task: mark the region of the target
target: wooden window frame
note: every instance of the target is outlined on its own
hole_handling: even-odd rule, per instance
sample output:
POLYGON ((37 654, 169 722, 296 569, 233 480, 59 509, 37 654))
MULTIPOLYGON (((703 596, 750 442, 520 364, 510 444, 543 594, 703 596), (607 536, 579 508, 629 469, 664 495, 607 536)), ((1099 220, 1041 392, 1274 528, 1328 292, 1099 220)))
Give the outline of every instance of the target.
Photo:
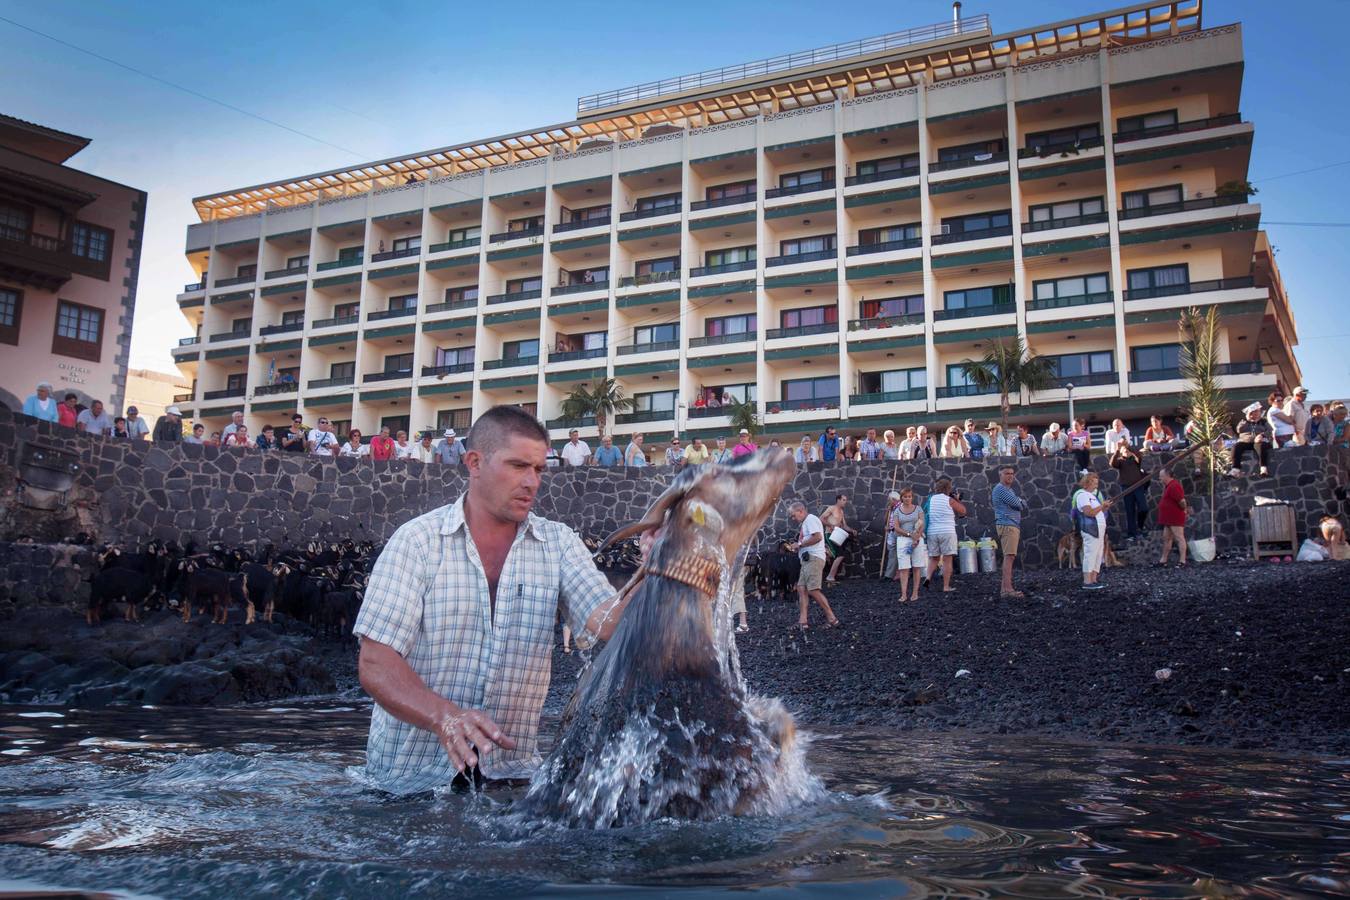
POLYGON ((14 321, 12 325, 6 325, 0 322, 0 343, 18 345, 22 321, 22 315, 24 295, 24 290, 7 286, 0 286, 0 290, 13 293, 15 297, 14 321))
POLYGON ((53 326, 53 335, 52 354, 60 355, 97 363, 101 362, 101 353, 108 315, 107 310, 58 298, 53 326), (98 313, 99 318, 98 339, 92 343, 60 335, 59 328, 62 305, 66 305, 98 313))

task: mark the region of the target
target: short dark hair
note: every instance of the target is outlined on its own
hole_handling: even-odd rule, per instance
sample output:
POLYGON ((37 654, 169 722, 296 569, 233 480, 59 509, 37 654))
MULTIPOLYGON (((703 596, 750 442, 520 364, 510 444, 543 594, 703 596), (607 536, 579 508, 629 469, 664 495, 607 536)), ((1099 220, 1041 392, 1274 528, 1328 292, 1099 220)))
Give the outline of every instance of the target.
POLYGON ((847 499, 847 494, 843 493, 838 494, 837 493, 835 499, 837 503, 840 499, 847 499))
POLYGON ((193 430, 194 432, 199 429, 203 429, 203 431, 205 427, 203 423, 197 423, 193 425, 193 430))
POLYGON ((67 392, 63 399, 66 400, 78 400, 78 395, 72 392, 67 392))
POLYGON ((500 450, 511 436, 519 436, 549 444, 549 433, 545 426, 535 417, 519 407, 511 405, 499 405, 491 408, 474 422, 466 440, 467 447, 487 457, 500 450))
POLYGON ((273 431, 274 429, 272 425, 268 424, 263 426, 261 430, 262 432, 273 431))
POLYGON ((1011 471, 1015 474, 1017 470, 1016 466, 1011 464, 1006 464, 999 466, 998 471, 1001 475, 1005 471, 1011 471))
POLYGON ((945 493, 950 490, 952 486, 952 482, 950 478, 946 476, 942 476, 937 479, 934 486, 935 492, 940 493, 945 493))

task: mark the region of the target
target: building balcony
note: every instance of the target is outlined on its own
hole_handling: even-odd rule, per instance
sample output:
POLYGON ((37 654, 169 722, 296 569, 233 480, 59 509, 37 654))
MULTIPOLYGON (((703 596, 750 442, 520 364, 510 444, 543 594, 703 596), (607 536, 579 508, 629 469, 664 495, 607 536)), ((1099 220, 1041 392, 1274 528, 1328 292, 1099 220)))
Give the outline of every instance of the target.
POLYGON ((881 392, 850 395, 850 405, 862 405, 917 401, 926 400, 926 388, 920 388, 903 391, 881 392))
POLYGON ((260 336, 265 337, 280 334, 303 331, 304 327, 304 322, 295 322, 291 323, 278 324, 263 326, 260 330, 260 336))
POLYGON ((628 355, 675 350, 679 349, 679 340, 673 341, 651 342, 616 347, 617 354, 621 356, 628 355))
POLYGON ((1022 223, 1022 232, 1027 233, 1032 233, 1081 226, 1102 224, 1108 222, 1109 217, 1106 212, 1022 223))
POLYGON ((821 182, 815 182, 785 187, 768 188, 765 192, 765 200, 821 191, 833 191, 836 183, 832 180, 821 182))
POLYGON ((243 398, 247 390, 246 384, 240 386, 203 392, 203 401, 209 401, 233 397, 243 398))
POLYGON ((184 394, 175 394, 173 397, 173 403, 177 404, 184 403, 190 403, 194 401, 195 397, 194 393, 188 393, 184 394))
POLYGON ((625 212, 620 215, 620 222, 629 222, 643 219, 676 214, 680 213, 680 201, 673 204, 644 209, 625 212))
POLYGON ((493 370, 505 368, 523 367, 530 366, 537 366, 539 362, 539 356, 533 356, 531 357, 518 357, 504 358, 484 361, 483 366, 483 370, 493 370))
POLYGON ((449 241, 430 245, 428 249, 428 253, 437 253, 461 249, 466 249, 480 246, 481 240, 479 237, 458 241, 449 241))
POLYGON ((298 382, 293 381, 291 382, 281 382, 273 384, 260 386, 253 391, 254 397, 267 396, 294 393, 298 391, 298 382))
POLYGON ((470 362, 450 365, 434 366, 422 366, 421 371, 421 377, 436 377, 453 374, 460 374, 471 373, 474 368, 474 363, 470 362))
POLYGON ((66 283, 76 271, 86 268, 88 263, 70 252, 69 243, 53 237, 8 226, 0 226, 0 271, 19 283, 49 290, 55 290, 66 283))
POLYGON ((1062 153, 1071 153, 1103 146, 1105 140, 1101 135, 1097 137, 1042 145, 1035 147, 1023 147, 1018 150, 1018 159, 1045 157, 1062 153))
POLYGON ((615 420, 616 424, 626 424, 669 421, 674 420, 675 412, 672 408, 668 410, 644 410, 616 415, 615 420))
POLYGON ((489 243, 499 243, 507 241, 542 236, 544 233, 543 225, 536 227, 491 234, 489 238, 489 243))
POLYGON ((640 275, 620 277, 619 288, 632 287, 673 282, 678 282, 680 278, 679 270, 667 271, 652 272, 640 275))
POLYGON ((1007 162, 1009 157, 1006 152, 996 153, 979 154, 974 156, 951 160, 932 162, 929 166, 930 173, 944 172, 958 169, 990 164, 1007 162))
POLYGON ((850 176, 845 179, 845 187, 851 187, 857 185, 869 184, 918 176, 920 170, 916 164, 915 166, 892 170, 874 172, 861 175, 850 176))
POLYGON ((720 197, 722 198, 693 201, 690 206, 691 212, 722 207, 754 202, 757 197, 756 188, 752 186, 747 193, 739 195, 720 197))
POLYGON ((466 309, 475 309, 478 305, 478 300, 474 298, 431 304, 427 306, 425 312, 430 314, 454 311, 466 309))
POLYGON ((897 316, 886 316, 849 320, 848 325, 848 331, 855 331, 915 325, 923 325, 925 316, 922 312, 897 316))
POLYGON ((215 343, 238 340, 248 340, 251 336, 251 331, 233 331, 209 335, 208 343, 215 343))
POLYGON ((1113 295, 1110 291, 1061 297, 1047 298, 1029 300, 1026 305, 1028 311, 1061 309, 1103 303, 1113 303, 1113 295))
POLYGON ((757 265, 756 259, 714 266, 695 267, 690 270, 689 277, 693 278, 754 270, 757 265))
POLYGON ((352 315, 350 316, 335 317, 315 320, 312 324, 312 328, 316 329, 357 324, 359 321, 359 315, 352 315))
POLYGON ((269 271, 265 273, 264 280, 270 280, 293 276, 297 277, 304 276, 308 273, 308 266, 289 268, 269 271))
POLYGON ((746 342, 755 340, 757 336, 756 331, 745 331, 714 335, 691 337, 688 345, 690 349, 712 346, 746 342))
POLYGON ((995 395, 999 393, 997 387, 981 388, 975 385, 957 385, 955 386, 944 386, 936 388, 936 398, 943 399, 990 395, 995 395))
POLYGON ((595 227, 609 226, 612 221, 612 217, 608 215, 604 216, 556 224, 553 229, 554 234, 563 233, 595 227))
POLYGON ((904 240, 853 246, 846 248, 846 256, 855 256, 881 253, 902 250, 916 249, 922 247, 922 238, 913 238, 904 240))
MULTIPOLYGON (((1148 382, 1185 379, 1185 376, 1179 368, 1130 371, 1128 379, 1131 383, 1148 382)), ((1218 376, 1239 375, 1259 375, 1264 373, 1263 363, 1256 361, 1235 363, 1225 363, 1216 365, 1214 374, 1218 376)))
POLYGON ((559 429, 583 429, 589 427, 596 427, 597 424, 596 419, 593 415, 579 418, 572 418, 560 417, 547 420, 545 424, 550 430, 559 429))
POLYGON ((602 347, 581 350, 561 351, 551 351, 548 356, 548 362, 553 363, 592 359, 602 359, 607 357, 607 348, 602 347))
POLYGON ((1159 204, 1118 210, 1119 217, 1122 221, 1236 205, 1248 203, 1248 194, 1233 194, 1187 200, 1174 203, 1159 204))
POLYGON ((940 321, 997 315, 1015 312, 1015 304, 1010 303, 954 309, 934 310, 934 321, 940 321))
POLYGON ((990 238, 1010 236, 1012 232, 1011 226, 1002 226, 1000 227, 971 230, 967 231, 932 235, 932 241, 933 245, 941 245, 990 238))
POLYGON ((313 390, 338 387, 344 387, 353 385, 355 381, 354 375, 347 375, 322 379, 311 380, 307 382, 307 390, 313 390))
POLYGON ((375 311, 367 314, 367 321, 370 322, 412 316, 416 314, 416 306, 403 308, 375 311))
POLYGON ((609 280, 569 284, 555 287, 550 290, 550 296, 552 297, 596 291, 606 291, 609 287, 609 280))
POLYGON ((1149 128, 1115 133, 1113 137, 1114 143, 1118 144, 1151 138, 1241 124, 1242 120, 1239 112, 1206 118, 1157 126, 1149 128))
POLYGON ((1072 385, 1075 389, 1094 386, 1114 385, 1118 383, 1120 373, 1113 371, 1057 377, 1052 380, 1047 390, 1064 389, 1072 385))
POLYGON ((183 293, 190 293, 203 291, 205 288, 205 281, 200 281, 195 283, 186 284, 183 289, 183 293))
POLYGON ((396 370, 385 371, 363 374, 362 383, 373 383, 398 380, 412 377, 412 369, 400 369, 396 370))
POLYGON ((361 265, 363 262, 363 256, 359 255, 358 256, 318 263, 316 266, 316 271, 327 271, 335 269, 361 265))
POLYGON ((727 417, 731 416, 731 408, 727 406, 722 406, 693 407, 691 406, 688 411, 689 418, 704 418, 727 417))
POLYGON ((200 336, 193 336, 191 337, 183 338, 179 339, 178 344, 179 347, 187 347, 200 345, 201 341, 200 336))
POLYGON ((224 279, 217 279, 212 286, 215 288, 219 288, 244 284, 252 284, 257 280, 255 275, 245 275, 224 279))
POLYGON ((769 267, 837 259, 837 249, 831 249, 766 258, 765 265, 769 267))
POLYGON ((817 324, 787 328, 768 329, 765 334, 765 340, 797 337, 821 334, 837 334, 839 329, 837 321, 817 324))
POLYGON ((838 409, 840 404, 840 397, 820 397, 790 400, 785 399, 769 401, 768 406, 768 413, 792 411, 838 409))
POLYGON ((533 289, 535 290, 522 291, 493 295, 486 297, 486 304, 502 304, 512 302, 539 299, 542 295, 542 289, 533 289))
POLYGON ((376 263, 393 260, 420 256, 421 250, 420 246, 374 253, 370 258, 371 263, 376 263))
POLYGON ((1129 301, 1204 293, 1215 291, 1240 289, 1254 287, 1254 280, 1252 276, 1242 276, 1233 278, 1191 282, 1174 285, 1164 285, 1126 290, 1123 298, 1129 301))

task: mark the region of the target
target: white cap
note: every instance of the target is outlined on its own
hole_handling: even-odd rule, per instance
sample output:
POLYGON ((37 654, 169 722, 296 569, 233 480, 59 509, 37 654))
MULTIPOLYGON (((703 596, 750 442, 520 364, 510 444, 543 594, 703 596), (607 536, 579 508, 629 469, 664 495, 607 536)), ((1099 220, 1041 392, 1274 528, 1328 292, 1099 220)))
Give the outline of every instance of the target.
POLYGON ((452 438, 456 437, 456 431, 453 429, 447 429, 444 433, 444 438, 452 438))
POLYGON ((1311 393, 1304 385, 1300 385, 1295 388, 1293 392, 1294 394, 1305 393, 1311 393))
POLYGON ((895 491, 891 491, 888 496, 888 499, 895 501, 901 500, 901 495, 895 491))
POLYGON ((749 430, 744 428, 740 430, 739 434, 748 436, 750 434, 749 430))
POLYGON ((1249 414, 1253 412, 1260 412, 1262 408, 1261 402, 1254 402, 1243 409, 1243 414, 1249 414))
POLYGON ((179 416, 181 417, 182 414, 178 406, 172 405, 166 408, 165 412, 170 415, 179 416))

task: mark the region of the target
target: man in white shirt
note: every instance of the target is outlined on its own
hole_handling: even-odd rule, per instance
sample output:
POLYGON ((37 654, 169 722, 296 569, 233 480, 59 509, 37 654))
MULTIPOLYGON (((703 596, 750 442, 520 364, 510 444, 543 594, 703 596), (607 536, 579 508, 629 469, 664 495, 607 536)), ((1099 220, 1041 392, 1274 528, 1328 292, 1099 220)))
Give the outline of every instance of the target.
POLYGON ((112 417, 108 415, 104 408, 104 404, 99 400, 93 400, 90 408, 80 412, 76 419, 76 429, 85 433, 102 436, 112 435, 114 425, 112 417))
POLYGON ((323 458, 330 459, 336 457, 338 450, 338 440, 332 429, 330 421, 326 418, 320 418, 317 427, 310 432, 307 444, 311 454, 323 458))
POLYGON ((141 440, 147 437, 150 431, 147 421, 139 415, 138 407, 132 406, 127 408, 126 425, 128 437, 133 440, 141 440))
POLYGON ((232 414, 232 420, 230 424, 226 425, 222 432, 222 439, 234 433, 243 423, 244 415, 242 411, 234 411, 232 414))
POLYGON ((790 517, 800 525, 799 540, 788 545, 791 552, 798 552, 801 562, 801 570, 797 586, 799 601, 799 629, 805 631, 809 628, 808 619, 809 601, 814 600, 826 614, 828 627, 835 628, 840 624, 821 589, 826 556, 823 524, 817 516, 810 514, 800 501, 794 501, 789 508, 790 517))
POLYGON ((562 447, 561 455, 566 465, 575 467, 587 465, 591 455, 591 451, 587 443, 579 439, 579 433, 577 429, 572 429, 569 433, 569 442, 562 447))

